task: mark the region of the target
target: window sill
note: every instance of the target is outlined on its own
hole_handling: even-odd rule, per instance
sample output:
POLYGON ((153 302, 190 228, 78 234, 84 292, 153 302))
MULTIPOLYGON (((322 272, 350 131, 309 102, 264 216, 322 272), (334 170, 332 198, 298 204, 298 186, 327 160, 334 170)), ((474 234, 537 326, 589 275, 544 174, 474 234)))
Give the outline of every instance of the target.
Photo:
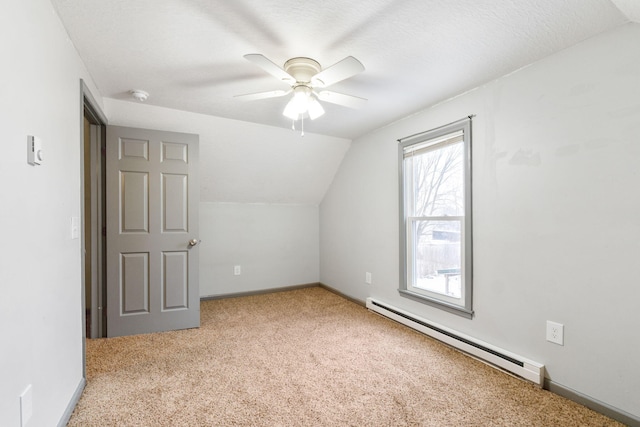
POLYGON ((409 298, 432 306, 443 310, 472 320, 474 312, 465 308, 446 303, 405 289, 398 289, 401 296, 409 298))

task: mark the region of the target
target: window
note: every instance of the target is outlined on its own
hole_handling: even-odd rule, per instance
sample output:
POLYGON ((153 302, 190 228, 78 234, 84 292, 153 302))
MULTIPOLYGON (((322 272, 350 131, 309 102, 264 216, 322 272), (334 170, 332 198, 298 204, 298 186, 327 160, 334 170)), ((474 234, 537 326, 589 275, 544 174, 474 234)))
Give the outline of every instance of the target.
POLYGON ((448 125, 399 140, 400 194, 401 227, 400 238, 401 268, 400 293, 404 295, 470 318, 473 314, 472 305, 471 152, 471 117, 448 125))

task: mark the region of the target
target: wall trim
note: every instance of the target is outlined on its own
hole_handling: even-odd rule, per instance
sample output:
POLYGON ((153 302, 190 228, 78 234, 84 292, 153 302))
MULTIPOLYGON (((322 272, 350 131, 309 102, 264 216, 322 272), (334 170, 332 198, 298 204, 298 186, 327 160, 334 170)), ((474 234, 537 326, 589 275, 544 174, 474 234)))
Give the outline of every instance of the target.
POLYGON ((315 283, 302 284, 282 287, 242 292, 234 293, 221 294, 217 295, 201 296, 199 301, 215 300, 242 297, 260 295, 281 292, 283 292, 301 289, 320 286, 320 283, 314 282, 315 283))
POLYGON ((572 389, 554 382, 546 377, 544 380, 544 389, 561 396, 611 418, 624 424, 630 427, 640 427, 640 419, 631 414, 619 409, 572 389))
POLYGON ((358 299, 345 294, 340 291, 325 284, 319 282, 318 286, 324 289, 352 302, 356 304, 366 308, 366 302, 363 300, 358 299))
POLYGON ((349 296, 334 288, 320 282, 303 284, 259 290, 225 294, 204 296, 200 297, 200 301, 215 300, 225 299, 267 294, 315 287, 319 287, 335 294, 349 301, 366 308, 366 301, 349 296))
POLYGON ((72 414, 76 407, 82 395, 84 389, 86 385, 86 380, 82 377, 66 409, 57 425, 59 427, 63 427, 67 425, 70 419, 72 414))

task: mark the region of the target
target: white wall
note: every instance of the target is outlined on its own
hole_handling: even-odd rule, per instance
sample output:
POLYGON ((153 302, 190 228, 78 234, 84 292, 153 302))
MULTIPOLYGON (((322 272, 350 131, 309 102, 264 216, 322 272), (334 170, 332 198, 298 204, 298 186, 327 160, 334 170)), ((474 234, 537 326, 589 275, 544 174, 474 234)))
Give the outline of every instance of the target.
POLYGON ((351 142, 344 139, 308 134, 301 138, 299 133, 284 129, 158 107, 151 105, 105 98, 105 112, 110 124, 200 134, 200 240, 200 296, 211 296, 253 291, 319 282, 319 204, 351 142), (241 276, 233 276, 233 265, 242 265, 241 276))
POLYGON ((203 238, 201 245, 200 294, 204 296, 212 296, 319 282, 319 210, 317 205, 283 205, 220 203, 203 202, 200 206, 201 222, 200 227, 203 238), (234 265, 241 265, 241 276, 234 275, 234 265))
POLYGON ((613 31, 607 32, 525 68, 354 141, 320 207, 321 250, 321 281, 355 298, 374 297, 546 365, 550 381, 640 418, 639 318, 640 236, 640 131, 640 24, 630 24, 613 31), (458 120, 475 113, 473 124, 474 319, 469 320, 399 296, 397 139, 458 120), (565 346, 545 342, 545 320, 551 320, 565 324, 565 346), (364 285, 365 270, 373 273, 373 285, 364 285))
MULTIPOLYGON (((82 379, 82 360, 81 263, 80 240, 71 240, 70 229, 71 216, 80 217, 81 184, 80 139, 81 125, 80 78, 90 81, 89 76, 48 0, 8 0, 3 2, 0 18, 0 130, 3 152, 0 158, 0 221, 4 224, 0 246, 0 284, 2 291, 0 302, 0 365, 2 372, 0 382, 0 426, 20 426, 19 396, 30 383, 33 391, 33 414, 29 426, 57 425, 82 379), (42 138, 45 163, 37 167, 27 164, 26 147, 27 134, 42 138)), ((100 101, 98 90, 88 81, 92 94, 100 101)))

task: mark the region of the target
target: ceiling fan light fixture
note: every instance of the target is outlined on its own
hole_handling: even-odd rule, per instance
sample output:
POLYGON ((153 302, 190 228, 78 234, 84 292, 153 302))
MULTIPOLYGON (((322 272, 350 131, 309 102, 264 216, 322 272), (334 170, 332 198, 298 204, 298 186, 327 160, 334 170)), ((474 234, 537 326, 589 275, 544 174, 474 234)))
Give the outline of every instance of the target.
POLYGON ((317 118, 321 116, 326 112, 318 100, 314 97, 312 97, 309 103, 308 110, 309 116, 311 120, 315 120, 317 118))
POLYGON ((302 117, 303 117, 306 112, 312 120, 321 116, 324 114, 324 109, 317 99, 312 93, 312 89, 304 85, 300 85, 294 88, 294 94, 287 104, 283 112, 283 115, 293 120, 297 120, 302 117))
POLYGON ((300 114, 297 108, 295 101, 295 97, 292 97, 285 107, 284 112, 283 110, 283 115, 293 120, 298 120, 300 114))
POLYGON ((310 101, 311 90, 307 87, 300 85, 302 86, 297 86, 294 90, 294 94, 291 102, 293 102, 295 108, 297 109, 298 113, 302 114, 307 111, 310 101))

